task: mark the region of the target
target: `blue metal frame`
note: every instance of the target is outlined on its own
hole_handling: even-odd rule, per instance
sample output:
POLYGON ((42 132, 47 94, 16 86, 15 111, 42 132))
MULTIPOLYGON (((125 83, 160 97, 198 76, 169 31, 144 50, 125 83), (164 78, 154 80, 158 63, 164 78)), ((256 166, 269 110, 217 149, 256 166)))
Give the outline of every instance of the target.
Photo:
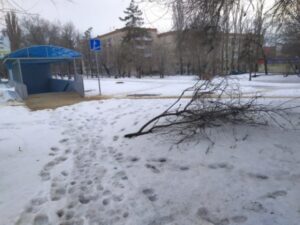
POLYGON ((33 46, 15 51, 4 57, 4 62, 5 64, 9 61, 17 59, 24 60, 30 60, 26 63, 28 63, 32 60, 32 63, 39 63, 39 61, 44 61, 40 63, 46 63, 44 62, 48 60, 49 62, 52 60, 58 61, 71 60, 82 57, 81 53, 78 52, 73 50, 57 46, 47 45, 40 45, 36 46, 33 46))
POLYGON ((66 86, 65 81, 59 80, 54 82, 51 76, 50 64, 64 62, 70 62, 74 63, 75 77, 77 73, 76 70, 76 59, 79 59, 83 56, 79 52, 69 49, 57 46, 47 45, 40 45, 21 49, 14 52, 4 57, 4 63, 7 68, 11 74, 10 79, 19 84, 25 84, 27 88, 27 92, 31 94, 49 92, 66 91, 73 89, 73 86, 79 82, 75 81, 68 81, 70 88, 66 90, 65 86, 66 86))

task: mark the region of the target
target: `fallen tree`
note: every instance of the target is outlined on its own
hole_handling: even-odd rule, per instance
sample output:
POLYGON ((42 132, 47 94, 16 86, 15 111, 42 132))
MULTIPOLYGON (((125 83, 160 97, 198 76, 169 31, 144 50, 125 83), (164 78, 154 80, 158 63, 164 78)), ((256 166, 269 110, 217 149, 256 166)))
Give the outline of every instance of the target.
POLYGON ((136 132, 124 135, 127 139, 163 130, 172 127, 172 131, 176 130, 182 137, 179 142, 181 142, 199 133, 206 134, 206 128, 218 127, 229 123, 234 124, 267 125, 271 121, 283 128, 285 122, 292 124, 288 117, 289 111, 294 108, 298 108, 299 106, 290 107, 285 105, 289 102, 285 102, 279 105, 264 104, 259 101, 263 96, 256 94, 252 96, 245 96, 241 91, 238 84, 233 83, 227 79, 218 78, 212 81, 198 81, 194 86, 184 90, 175 102, 167 109, 162 113, 156 116, 147 122, 136 132), (183 97, 192 92, 192 98, 188 100, 183 97))

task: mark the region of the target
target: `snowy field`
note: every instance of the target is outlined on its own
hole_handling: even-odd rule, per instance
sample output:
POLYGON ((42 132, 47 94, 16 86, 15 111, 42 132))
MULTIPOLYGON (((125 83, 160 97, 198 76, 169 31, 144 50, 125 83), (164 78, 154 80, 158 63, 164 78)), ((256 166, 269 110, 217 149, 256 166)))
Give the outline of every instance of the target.
MULTIPOLYGON (((136 79, 138 78, 122 78, 118 79, 110 78, 101 78, 101 82, 102 94, 109 96, 118 97, 127 97, 128 95, 141 94, 148 94, 164 96, 175 96, 180 95, 183 90, 193 85, 196 81, 197 77, 193 76, 171 76, 164 79, 160 79, 159 77, 136 79)), ((91 96, 99 94, 98 79, 86 79, 84 82, 85 89, 88 96, 91 96)))
MULTIPOLYGON (((23 106, 10 106, 2 104, 0 108, 0 225, 138 225, 299 225, 300 217, 300 112, 296 110, 290 118, 295 125, 295 129, 284 130, 273 125, 266 127, 236 126, 228 126, 211 130, 210 137, 217 143, 206 153, 209 143, 206 139, 175 145, 176 139, 172 134, 154 134, 132 139, 124 139, 124 134, 136 131, 142 124, 167 108, 175 99, 134 100, 130 99, 110 99, 110 100, 86 102, 53 110, 44 110, 32 112, 23 106)), ((122 79, 123 84, 116 84, 114 79, 102 79, 103 94, 117 97, 125 97, 129 94, 158 94, 162 96, 175 96, 194 83, 193 77, 170 77, 165 80, 155 79, 122 79)), ((285 101, 282 97, 299 97, 300 77, 291 77, 285 78, 281 76, 255 78, 254 82, 247 82, 247 76, 238 76, 242 89, 250 93, 262 92, 271 97, 275 105, 285 101)), ((89 94, 97 94, 97 80, 88 80, 84 82, 89 94)), ((296 98, 292 104, 300 104, 296 98)))
MULTIPOLYGON (((136 94, 140 95, 147 94, 168 97, 172 97, 180 95, 183 90, 194 85, 197 79, 197 76, 167 76, 165 79, 161 79, 157 77, 140 79, 132 78, 117 79, 111 78, 102 78, 101 81, 102 94, 104 95, 116 97, 125 97, 136 94)), ((277 75, 261 76, 253 78, 253 81, 248 81, 248 74, 243 75, 229 77, 229 82, 234 83, 238 83, 242 92, 246 95, 260 93, 268 97, 291 97, 300 96, 300 77, 296 76, 283 77, 282 75, 277 75)), ((87 96, 99 95, 98 81, 97 79, 85 79, 84 84, 87 96)))
POLYGON ((13 105, 20 104, 19 102, 13 101, 17 98, 14 96, 13 97, 14 92, 14 88, 9 87, 7 84, 1 83, 0 84, 0 107, 3 106, 9 105, 13 105))

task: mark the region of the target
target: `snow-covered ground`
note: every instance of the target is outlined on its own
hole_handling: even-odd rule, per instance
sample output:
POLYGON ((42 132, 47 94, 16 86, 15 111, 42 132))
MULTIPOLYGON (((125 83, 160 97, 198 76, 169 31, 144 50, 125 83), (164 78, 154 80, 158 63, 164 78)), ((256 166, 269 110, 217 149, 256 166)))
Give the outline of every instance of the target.
MULTIPOLYGON (((115 97, 125 97, 129 95, 139 94, 140 95, 146 94, 171 97, 178 96, 185 89, 194 85, 197 79, 197 76, 168 76, 163 79, 157 77, 137 79, 135 78, 122 78, 118 79, 110 78, 102 78, 101 81, 102 94, 105 95, 115 97)), ((242 92, 246 95, 260 93, 267 97, 291 97, 300 96, 300 77, 296 76, 296 75, 285 77, 281 75, 272 75, 255 77, 252 81, 248 81, 248 74, 243 75, 238 75, 229 77, 229 82, 234 83, 238 83, 242 92)), ((98 81, 97 79, 85 79, 84 83, 87 96, 99 95, 98 81)))
MULTIPOLYGON (((102 94, 104 95, 116 97, 125 97, 129 95, 140 94, 148 94, 166 96, 173 96, 180 95, 183 90, 195 84, 197 77, 195 76, 171 76, 161 79, 157 76, 152 78, 146 77, 141 79, 133 78, 122 78, 118 79, 110 78, 101 78, 101 84, 102 94)), ((100 94, 99 93, 98 79, 85 79, 84 83, 86 95, 91 96, 100 94)))
POLYGON ((14 88, 10 87, 9 86, 9 85, 4 83, 0 83, 0 107, 4 105, 16 105, 16 104, 20 105, 20 102, 17 102, 17 95, 15 95, 14 88))
POLYGON ((21 106, 15 107, 7 106, 0 108, 0 212, 0 224, 5 225, 14 224, 13 222, 18 217, 18 213, 24 210, 24 206, 39 192, 43 189, 43 185, 39 176, 41 169, 49 160, 48 152, 52 145, 60 140, 61 134, 61 128, 53 125, 53 120, 48 111, 32 112, 21 106))
MULTIPOLYGON (((207 154, 208 141, 202 138, 176 146, 176 137, 172 134, 154 134, 132 139, 124 139, 124 134, 135 131, 146 121, 166 109, 175 100, 169 99, 153 99, 143 100, 121 99, 86 102, 53 110, 45 110, 32 112, 21 106, 0 106, 0 225, 61 225, 145 225, 234 225, 238 224, 253 225, 299 225, 300 217, 300 163, 299 140, 300 113, 296 111, 291 117, 296 129, 283 130, 273 125, 267 127, 229 126, 211 130, 210 136, 216 143, 207 154)), ((125 96, 129 93, 156 94, 174 96, 193 83, 193 79, 172 77, 167 80, 151 79, 134 80, 126 79, 124 84, 114 84, 114 79, 103 80, 103 94, 117 96, 125 96)), ((280 77, 263 77, 255 78, 254 85, 262 85, 267 94, 278 91, 281 96, 290 91, 288 96, 297 97, 300 83, 295 77, 286 78, 280 77), (285 84, 282 79, 290 79, 285 84)), ((260 87, 255 87, 246 81, 247 77, 240 76, 242 86, 256 91, 260 87)), ((271 99, 279 104, 283 99, 271 99)), ((300 104, 299 99, 291 104, 300 104)), ((98 85, 93 81, 88 81, 93 85, 98 85)))

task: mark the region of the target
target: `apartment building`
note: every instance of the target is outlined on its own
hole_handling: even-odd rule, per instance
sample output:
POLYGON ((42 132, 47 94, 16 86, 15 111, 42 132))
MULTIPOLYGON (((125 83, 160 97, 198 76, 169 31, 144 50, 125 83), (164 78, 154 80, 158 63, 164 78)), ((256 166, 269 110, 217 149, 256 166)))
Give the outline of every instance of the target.
MULTIPOLYGON (((207 35, 200 34, 195 31, 187 31, 183 32, 172 31, 158 34, 157 29, 143 28, 148 35, 135 40, 134 50, 128 50, 141 52, 137 60, 141 66, 143 74, 192 74, 199 73, 201 67, 205 67, 205 61, 207 61, 207 56, 204 42, 208 39, 207 35)), ((227 74, 233 72, 241 72, 247 70, 247 64, 246 60, 242 60, 242 53, 246 40, 246 35, 242 34, 227 34, 219 33, 218 40, 214 45, 214 54, 210 56, 215 68, 214 74, 227 74)), ((128 64, 124 65, 124 59, 127 55, 120 51, 122 42, 128 31, 128 28, 123 28, 97 37, 102 40, 103 48, 101 55, 105 67, 113 73, 120 73, 136 75, 138 72, 134 66, 128 64)))
POLYGON ((101 54, 101 58, 107 69, 105 70, 109 70, 113 73, 123 73, 129 75, 136 75, 141 72, 146 73, 151 73, 152 68, 153 56, 153 50, 154 46, 157 41, 157 29, 145 28, 141 28, 145 35, 134 38, 134 47, 126 49, 122 44, 123 40, 126 36, 129 29, 125 27, 99 36, 98 37, 102 42, 103 50, 101 54), (136 59, 132 59, 136 62, 134 67, 133 63, 127 63, 124 59, 133 52, 135 53, 136 59), (136 65, 140 65, 142 71, 136 71, 138 70, 136 65))

